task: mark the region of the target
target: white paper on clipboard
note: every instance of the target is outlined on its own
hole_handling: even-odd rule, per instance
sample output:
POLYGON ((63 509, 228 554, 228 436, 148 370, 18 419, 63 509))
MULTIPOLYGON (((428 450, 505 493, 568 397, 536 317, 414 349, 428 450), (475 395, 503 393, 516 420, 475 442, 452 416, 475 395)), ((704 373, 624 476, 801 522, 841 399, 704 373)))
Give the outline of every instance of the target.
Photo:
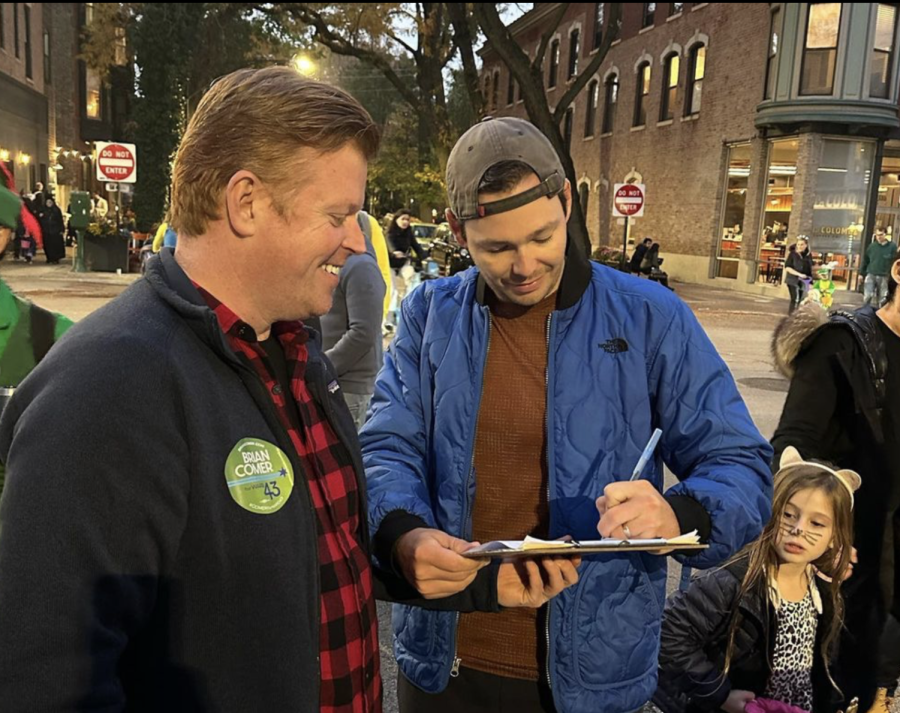
POLYGON ((623 539, 608 538, 599 540, 581 541, 549 541, 528 537, 524 540, 493 541, 467 551, 463 555, 470 558, 480 558, 544 556, 558 556, 622 552, 645 551, 650 552, 674 548, 681 550, 688 549, 704 549, 708 546, 700 544, 698 532, 696 530, 674 538, 636 539, 623 539))

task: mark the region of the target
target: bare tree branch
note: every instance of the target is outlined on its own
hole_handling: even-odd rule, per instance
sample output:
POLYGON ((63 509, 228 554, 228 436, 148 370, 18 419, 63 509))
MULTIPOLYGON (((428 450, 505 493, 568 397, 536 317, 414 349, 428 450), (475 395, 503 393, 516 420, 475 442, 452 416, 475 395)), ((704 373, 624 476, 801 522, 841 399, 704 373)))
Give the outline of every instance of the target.
POLYGON ((598 49, 588 64, 569 87, 557 104, 553 116, 556 123, 560 122, 563 118, 566 111, 578 95, 584 88, 604 61, 611 46, 618 36, 621 24, 622 3, 611 3, 611 8, 608 29, 604 36, 598 49))
MULTIPOLYGON (((532 63, 528 55, 501 19, 495 5, 487 3, 474 5, 474 13, 493 50, 518 82, 529 119, 550 141, 559 157, 569 183, 573 186, 578 185, 574 163, 560 129, 560 118, 565 112, 565 107, 556 115, 549 107, 540 60, 540 56, 532 63)), ((589 254, 591 244, 584 213, 578 199, 571 202, 572 219, 569 223, 569 231, 578 246, 589 254)), ((565 95, 570 105, 575 95, 575 84, 582 88, 603 61, 613 39, 609 36, 598 50, 596 55, 583 74, 565 95)), ((542 37, 541 41, 544 51, 548 39, 559 25, 562 13, 556 13, 552 27, 542 37)), ((620 7, 613 16, 619 18, 620 7)))
POLYGON ((446 50, 441 58, 441 66, 444 67, 454 56, 458 48, 454 38, 454 30, 452 20, 452 14, 449 9, 449 4, 447 4, 448 15, 450 21, 445 23, 441 40, 440 46, 446 48, 446 50))
POLYGON ((535 67, 539 69, 542 67, 547 48, 553 35, 557 30, 569 7, 570 3, 561 3, 555 14, 552 16, 552 20, 548 23, 547 28, 542 35, 536 56, 533 63, 535 67))
POLYGON ((398 37, 391 31, 386 31, 386 36, 401 46, 414 56, 416 56, 419 50, 417 50, 403 40, 398 37))

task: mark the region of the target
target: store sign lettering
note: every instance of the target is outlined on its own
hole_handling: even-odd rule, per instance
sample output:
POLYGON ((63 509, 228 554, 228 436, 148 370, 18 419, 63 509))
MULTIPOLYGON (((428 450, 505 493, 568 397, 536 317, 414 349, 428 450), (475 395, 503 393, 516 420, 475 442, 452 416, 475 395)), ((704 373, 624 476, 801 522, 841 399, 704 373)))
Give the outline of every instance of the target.
POLYGON ((861 210, 865 205, 865 194, 857 192, 840 192, 838 193, 829 193, 819 196, 814 206, 815 209, 861 210))
POLYGON ((829 235, 840 236, 853 234, 856 230, 849 227, 835 226, 822 226, 815 229, 815 234, 820 235, 829 235))

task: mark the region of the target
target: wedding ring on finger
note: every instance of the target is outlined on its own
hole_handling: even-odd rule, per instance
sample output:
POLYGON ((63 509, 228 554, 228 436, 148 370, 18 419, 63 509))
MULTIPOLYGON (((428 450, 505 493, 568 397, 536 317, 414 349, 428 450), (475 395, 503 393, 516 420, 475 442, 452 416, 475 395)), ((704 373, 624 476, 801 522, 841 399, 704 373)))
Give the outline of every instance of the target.
POLYGON ((629 529, 627 525, 623 524, 622 529, 625 535, 626 539, 631 540, 632 536, 629 529))

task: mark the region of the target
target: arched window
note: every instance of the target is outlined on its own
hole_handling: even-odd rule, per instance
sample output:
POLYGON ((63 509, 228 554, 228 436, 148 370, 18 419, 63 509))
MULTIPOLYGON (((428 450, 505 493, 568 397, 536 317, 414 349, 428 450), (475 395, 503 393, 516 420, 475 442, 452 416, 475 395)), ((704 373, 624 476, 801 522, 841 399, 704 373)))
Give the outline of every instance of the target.
POLYGON ((706 45, 698 44, 692 47, 689 54, 688 77, 688 85, 685 104, 685 115, 690 116, 699 114, 701 106, 703 80, 705 75, 706 55, 706 45))
POLYGON ((615 115, 618 97, 618 92, 619 84, 617 75, 613 74, 608 77, 605 83, 605 95, 603 125, 602 134, 611 133, 614 127, 615 115))
POLYGON ((646 125, 646 104, 650 89, 651 73, 651 66, 649 62, 644 62, 638 67, 637 74, 635 104, 634 120, 633 126, 637 127, 646 125))
POLYGON ((675 105, 676 101, 680 67, 680 59, 678 53, 672 53, 665 58, 664 65, 660 117, 660 121, 672 120, 674 116, 675 105))

